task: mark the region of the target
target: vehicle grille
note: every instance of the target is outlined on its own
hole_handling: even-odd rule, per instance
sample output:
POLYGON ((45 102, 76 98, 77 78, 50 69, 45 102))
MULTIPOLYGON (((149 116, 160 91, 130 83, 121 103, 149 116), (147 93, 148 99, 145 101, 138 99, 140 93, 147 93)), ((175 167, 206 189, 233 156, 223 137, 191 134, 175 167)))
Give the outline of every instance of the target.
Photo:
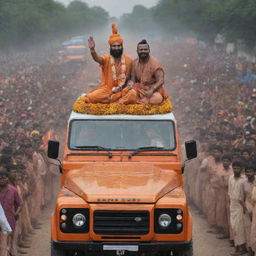
POLYGON ((96 234, 113 235, 141 235, 149 233, 149 211, 108 211, 96 210, 94 213, 94 231, 96 234))

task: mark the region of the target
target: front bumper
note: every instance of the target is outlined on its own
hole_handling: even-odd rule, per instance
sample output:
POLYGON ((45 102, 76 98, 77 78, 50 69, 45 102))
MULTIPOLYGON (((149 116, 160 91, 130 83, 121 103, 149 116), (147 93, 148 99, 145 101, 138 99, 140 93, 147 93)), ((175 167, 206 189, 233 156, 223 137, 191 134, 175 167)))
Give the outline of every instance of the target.
MULTIPOLYGON (((163 251, 182 250, 186 250, 192 246, 192 241, 176 242, 119 242, 121 241, 115 242, 104 242, 106 241, 100 242, 68 242, 52 241, 52 248, 57 249, 68 251, 76 250, 77 251, 82 251, 86 253, 103 252, 112 251, 108 248, 124 248, 125 251, 129 251, 129 248, 138 248, 137 252, 154 252, 163 251)), ((118 249, 113 249, 114 252, 118 249)))

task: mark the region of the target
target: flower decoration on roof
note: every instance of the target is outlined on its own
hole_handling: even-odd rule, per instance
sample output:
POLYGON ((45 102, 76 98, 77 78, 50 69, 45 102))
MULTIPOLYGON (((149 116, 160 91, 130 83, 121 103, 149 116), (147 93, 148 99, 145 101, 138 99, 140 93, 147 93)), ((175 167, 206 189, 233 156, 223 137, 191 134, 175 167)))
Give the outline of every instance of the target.
POLYGON ((173 107, 170 100, 168 98, 164 100, 161 104, 157 105, 141 104, 130 104, 126 105, 118 103, 103 104, 101 103, 87 103, 85 102, 86 96, 79 97, 73 106, 73 111, 83 114, 102 115, 126 114, 131 115, 147 115, 164 114, 172 112, 173 107))

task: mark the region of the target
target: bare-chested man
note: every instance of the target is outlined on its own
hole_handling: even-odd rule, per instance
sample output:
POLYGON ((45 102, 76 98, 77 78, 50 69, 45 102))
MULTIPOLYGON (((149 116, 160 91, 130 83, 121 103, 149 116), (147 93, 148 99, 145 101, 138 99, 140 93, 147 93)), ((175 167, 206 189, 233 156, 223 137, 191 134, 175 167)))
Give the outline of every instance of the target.
POLYGON ((137 102, 144 104, 150 104, 154 105, 162 103, 163 100, 169 96, 167 94, 163 88, 164 82, 164 71, 161 65, 154 57, 150 56, 150 49, 149 45, 146 40, 143 40, 137 44, 137 50, 138 58, 133 61, 131 79, 128 84, 128 86, 136 90, 137 94, 137 102))

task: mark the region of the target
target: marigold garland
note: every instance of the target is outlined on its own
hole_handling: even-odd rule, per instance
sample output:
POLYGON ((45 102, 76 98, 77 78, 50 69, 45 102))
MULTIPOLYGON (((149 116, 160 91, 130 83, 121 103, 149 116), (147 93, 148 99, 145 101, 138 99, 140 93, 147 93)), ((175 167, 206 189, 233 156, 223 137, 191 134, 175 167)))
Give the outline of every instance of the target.
POLYGON ((125 84, 126 78, 126 66, 125 59, 124 55, 122 55, 121 62, 121 72, 118 77, 117 74, 117 72, 115 64, 115 61, 113 57, 111 55, 110 58, 110 63, 112 66, 111 71, 112 69, 112 75, 114 83, 116 81, 119 83, 116 85, 120 86, 119 85, 123 86, 125 84))
POLYGON ((134 115, 147 115, 164 114, 172 112, 173 107, 171 102, 169 99, 165 99, 162 103, 158 105, 136 104, 130 104, 126 105, 118 103, 103 104, 99 103, 95 104, 96 103, 86 103, 85 100, 86 96, 79 97, 73 106, 73 111, 84 114, 103 115, 125 114, 134 115))

